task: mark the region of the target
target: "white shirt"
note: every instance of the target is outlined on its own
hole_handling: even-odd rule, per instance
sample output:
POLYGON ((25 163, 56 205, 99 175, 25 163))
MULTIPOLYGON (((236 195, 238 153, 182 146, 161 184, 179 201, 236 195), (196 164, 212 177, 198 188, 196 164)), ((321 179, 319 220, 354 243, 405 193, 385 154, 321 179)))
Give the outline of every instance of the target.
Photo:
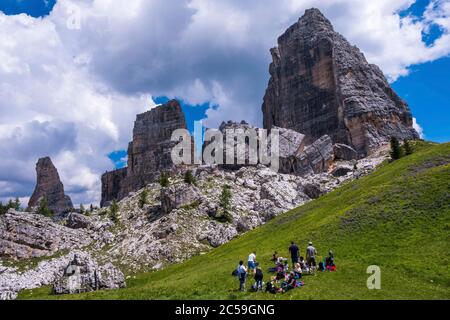
POLYGON ((256 255, 252 253, 253 254, 250 254, 248 258, 248 262, 255 262, 256 258, 256 255))
POLYGON ((240 266, 240 264, 237 269, 239 275, 246 273, 247 271, 246 267, 244 265, 240 266))

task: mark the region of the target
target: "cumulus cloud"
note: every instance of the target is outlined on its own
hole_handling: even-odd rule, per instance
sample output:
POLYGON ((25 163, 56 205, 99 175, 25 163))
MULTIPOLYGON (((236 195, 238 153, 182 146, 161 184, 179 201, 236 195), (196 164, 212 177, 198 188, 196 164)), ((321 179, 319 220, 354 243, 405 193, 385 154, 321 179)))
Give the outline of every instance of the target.
POLYGON ((416 118, 413 118, 413 127, 418 133, 421 139, 425 139, 425 134, 423 129, 421 125, 418 123, 416 118))
POLYGON ((391 80, 408 74, 409 66, 441 58, 450 53, 449 20, 449 0, 432 0, 421 17, 399 15, 413 4, 414 0, 247 0, 209 1, 203 0, 58 0, 53 12, 45 18, 35 19, 25 15, 11 16, 0 15, 0 152, 8 154, 7 160, 0 163, 0 172, 1 198, 16 195, 25 197, 31 192, 34 181, 34 164, 39 156, 51 155, 75 203, 99 202, 100 174, 113 166, 107 156, 111 151, 125 149, 131 135, 135 115, 154 106, 150 96, 178 97, 191 104, 209 102, 217 107, 208 110, 205 125, 216 126, 223 120, 247 120, 256 125, 261 125, 261 104, 268 78, 269 49, 275 45, 278 36, 310 7, 319 7, 335 26, 336 30, 360 47, 370 62, 378 64, 391 80), (422 38, 432 25, 438 26, 443 33, 433 44, 427 45, 422 38))

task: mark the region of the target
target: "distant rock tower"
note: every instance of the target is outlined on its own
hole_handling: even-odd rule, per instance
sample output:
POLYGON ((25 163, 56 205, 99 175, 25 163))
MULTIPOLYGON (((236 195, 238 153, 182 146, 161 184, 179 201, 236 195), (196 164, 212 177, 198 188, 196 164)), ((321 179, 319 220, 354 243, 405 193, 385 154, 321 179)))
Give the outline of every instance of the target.
POLYGON ((49 208, 56 214, 61 214, 73 210, 73 205, 69 196, 65 195, 64 188, 56 168, 49 157, 40 158, 36 166, 37 178, 36 187, 28 205, 31 208, 38 207, 42 198, 46 199, 49 208))
POLYGON ((172 133, 178 129, 187 129, 185 117, 179 102, 175 100, 172 100, 167 103, 142 114, 137 115, 133 132, 133 141, 129 143, 128 154, 128 167, 110 172, 105 173, 102 177, 102 194, 101 207, 106 206, 110 204, 112 200, 120 200, 126 197, 131 192, 137 191, 158 178, 163 171, 171 171, 175 167, 171 158, 171 153, 172 149, 178 142, 171 141, 172 133))
POLYGON ((270 129, 274 126, 291 129, 306 135, 306 143, 311 143, 324 135, 329 135, 335 143, 342 143, 353 147, 361 157, 369 154, 382 143, 394 136, 400 139, 419 139, 418 133, 413 129, 413 119, 407 104, 393 91, 382 72, 377 66, 369 64, 358 48, 349 44, 345 38, 336 32, 331 24, 318 9, 310 9, 278 39, 278 47, 271 50, 273 61, 270 67, 271 78, 266 93, 263 106, 264 120, 264 127, 270 129))

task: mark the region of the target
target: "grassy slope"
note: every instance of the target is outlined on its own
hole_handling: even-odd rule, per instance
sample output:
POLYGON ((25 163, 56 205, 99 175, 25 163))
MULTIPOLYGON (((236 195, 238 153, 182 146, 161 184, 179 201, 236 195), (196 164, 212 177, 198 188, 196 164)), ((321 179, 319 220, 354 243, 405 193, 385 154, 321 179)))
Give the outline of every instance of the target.
MULTIPOLYGON (((196 257, 182 264, 172 266, 160 272, 138 275, 133 279, 128 280, 128 289, 60 297, 66 299, 425 299, 450 299, 450 231, 450 144, 432 146, 422 144, 416 153, 391 164, 385 165, 370 176, 350 183, 316 201, 296 209, 279 217, 268 224, 241 237, 205 255, 196 257), (292 238, 303 247, 312 238, 320 254, 325 255, 329 249, 334 249, 339 272, 304 277, 307 286, 282 295, 273 295, 262 293, 240 293, 235 290, 238 285, 237 280, 230 276, 239 259, 245 259, 251 250, 257 250, 259 260, 265 269, 270 266, 269 259, 275 249, 287 256, 286 250, 292 238), (368 290, 366 286, 366 268, 370 265, 379 265, 382 271, 382 290, 368 290)), ((49 288, 22 293, 21 298, 55 298, 48 295, 49 288)))

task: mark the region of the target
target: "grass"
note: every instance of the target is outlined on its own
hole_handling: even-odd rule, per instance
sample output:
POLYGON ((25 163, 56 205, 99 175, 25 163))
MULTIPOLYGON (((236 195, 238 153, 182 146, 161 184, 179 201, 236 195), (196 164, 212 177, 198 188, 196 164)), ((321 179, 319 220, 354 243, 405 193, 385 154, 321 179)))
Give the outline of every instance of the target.
POLYGON ((450 144, 436 145, 422 143, 417 145, 414 154, 383 166, 371 175, 349 183, 329 194, 280 216, 264 226, 252 231, 205 255, 195 257, 185 263, 171 266, 162 271, 137 275, 127 281, 128 288, 121 290, 97 292, 79 295, 56 297, 49 295, 50 288, 22 292, 19 298, 26 299, 257 299, 450 299, 450 176, 450 144), (252 250, 256 250, 259 261, 265 270, 270 266, 269 259, 275 250, 287 257, 287 248, 291 240, 295 240, 301 247, 306 247, 307 241, 312 240, 321 255, 325 256, 330 248, 335 252, 338 271, 334 273, 321 273, 315 276, 304 276, 305 286, 284 294, 274 295, 263 293, 242 293, 237 291, 238 281, 230 275, 239 260, 245 259, 252 250), (370 264, 381 267, 381 290, 368 290, 366 282, 369 275, 365 272, 370 264))

